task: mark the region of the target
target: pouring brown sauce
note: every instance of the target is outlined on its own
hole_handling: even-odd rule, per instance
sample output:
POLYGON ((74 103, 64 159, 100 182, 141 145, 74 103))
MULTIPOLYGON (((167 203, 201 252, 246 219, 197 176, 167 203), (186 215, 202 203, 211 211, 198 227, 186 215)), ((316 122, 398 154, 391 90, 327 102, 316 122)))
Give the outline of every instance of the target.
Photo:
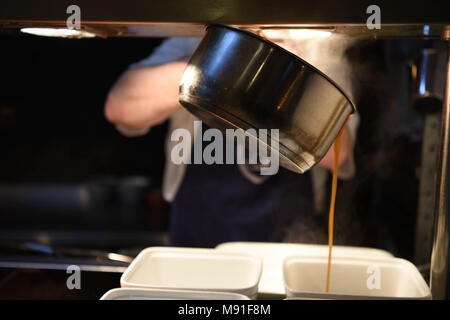
POLYGON ((332 180, 332 184, 331 197, 329 211, 328 236, 328 244, 329 248, 328 259, 327 273, 326 284, 326 292, 329 293, 331 268, 332 252, 333 242, 334 222, 335 204, 337 189, 337 185, 338 163, 340 150, 341 140, 341 136, 345 128, 347 123, 351 117, 351 114, 347 119, 344 125, 335 140, 334 145, 334 163, 332 180))

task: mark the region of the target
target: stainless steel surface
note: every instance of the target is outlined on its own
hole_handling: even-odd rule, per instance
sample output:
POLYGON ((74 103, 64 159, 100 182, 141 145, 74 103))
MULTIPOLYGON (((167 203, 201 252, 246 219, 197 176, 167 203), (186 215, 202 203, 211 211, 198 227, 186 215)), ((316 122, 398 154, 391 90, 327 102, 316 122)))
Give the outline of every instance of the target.
POLYGON ((180 90, 180 103, 190 111, 211 126, 220 128, 265 129, 279 129, 280 164, 288 169, 301 173, 305 172, 321 160, 332 144, 350 114, 356 109, 344 92, 325 75, 298 57, 270 42, 251 33, 225 26, 214 25, 207 28, 205 36, 189 62, 181 81, 180 90))
MULTIPOLYGON (((102 0, 79 0, 75 3, 81 8, 82 27, 91 29, 100 36, 131 36, 154 37, 181 36, 201 36, 204 24, 217 23, 233 25, 247 29, 289 27, 326 27, 333 28, 337 32, 372 38, 385 37, 406 37, 441 38, 446 29, 450 24, 450 12, 447 0, 430 1, 425 6, 422 1, 412 1, 404 0, 380 2, 382 29, 369 30, 365 25, 369 15, 366 11, 371 2, 352 0, 338 2, 331 0, 318 1, 296 0, 261 0, 257 2, 249 0, 181 0, 152 1, 130 0, 126 2, 102 0)), ((68 16, 65 9, 72 3, 63 1, 45 0, 38 1, 28 0, 1 0, 0 5, 0 32, 13 32, 25 26, 43 26, 64 27, 68 16)))
POLYGON ((449 241, 450 227, 449 223, 450 215, 450 156, 449 152, 450 142, 450 52, 450 44, 449 42, 447 61, 447 76, 445 94, 442 113, 442 119, 440 145, 440 149, 438 163, 437 191, 435 217, 435 224, 433 248, 432 252, 430 282, 433 299, 444 299, 448 298, 449 283, 450 279, 448 274, 449 270, 449 241))
MULTIPOLYGON (((392 24, 384 23, 381 29, 369 30, 364 23, 347 24, 331 23, 294 23, 286 24, 270 23, 258 24, 226 23, 240 28, 254 32, 258 32, 262 30, 297 29, 308 29, 319 30, 326 29, 338 34, 345 34, 357 38, 363 38, 373 39, 384 38, 388 39, 393 38, 408 38, 415 39, 419 38, 428 39, 449 39, 445 37, 445 31, 449 29, 450 23, 430 24, 392 24)), ((185 36, 194 37, 201 37, 204 33, 204 28, 206 24, 215 22, 212 20, 206 20, 203 22, 141 22, 119 21, 95 21, 83 20, 81 29, 93 33, 102 38, 111 37, 181 37, 185 36)), ((30 27, 40 27, 65 28, 65 20, 49 20, 45 19, 37 20, 22 20, 0 19, 0 34, 20 34, 20 29, 30 27)))
POLYGON ((429 263, 431 258, 431 251, 433 239, 434 207, 436 196, 436 173, 437 157, 439 149, 439 136, 445 80, 445 76, 441 73, 445 68, 445 51, 440 48, 430 48, 422 50, 415 60, 411 67, 412 79, 412 99, 413 107, 424 116, 424 127, 423 131, 420 182, 418 208, 416 224, 415 245, 414 260, 416 264, 422 264, 429 263))
MULTIPOLYGON (((23 269, 36 269, 59 270, 66 270, 72 264, 64 263, 37 262, 23 261, 0 261, 0 268, 23 269)), ((106 272, 119 273, 123 273, 128 267, 117 266, 97 265, 77 264, 81 271, 106 272)))
POLYGON ((1 244, 0 247, 1 251, 5 250, 24 254, 29 253, 39 254, 50 257, 53 256, 72 258, 91 258, 97 261, 102 261, 106 260, 113 261, 117 261, 125 263, 131 263, 134 258, 130 256, 118 253, 102 250, 89 249, 71 248, 55 248, 51 246, 45 245, 38 243, 27 242, 17 245, 5 245, 1 244))
POLYGON ((93 248, 101 249, 116 248, 129 248, 140 247, 143 243, 150 246, 165 246, 169 244, 169 237, 167 232, 163 231, 135 230, 69 230, 71 229, 63 230, 58 229, 54 230, 36 230, 10 229, 1 228, 0 231, 0 243, 5 244, 19 244, 27 242, 33 242, 56 247, 64 247, 93 248))
POLYGON ((439 131, 441 120, 441 114, 438 112, 425 115, 422 148, 420 180, 418 207, 416 226, 414 254, 414 263, 420 265, 429 263, 431 258, 431 251, 433 240, 434 206, 436 197, 436 173, 437 157, 439 149, 439 131))

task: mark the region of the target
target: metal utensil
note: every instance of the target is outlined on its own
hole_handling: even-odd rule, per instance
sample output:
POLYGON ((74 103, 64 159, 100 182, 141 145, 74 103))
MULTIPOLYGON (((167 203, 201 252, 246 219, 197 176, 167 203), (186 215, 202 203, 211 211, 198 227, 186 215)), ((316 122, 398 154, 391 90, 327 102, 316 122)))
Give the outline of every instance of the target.
POLYGON ((224 25, 208 25, 205 35, 189 62, 181 81, 179 101, 186 109, 211 126, 223 129, 229 128, 256 129, 279 129, 279 141, 280 164, 285 167, 296 172, 303 173, 319 162, 329 149, 347 119, 355 110, 355 106, 341 89, 325 75, 303 60, 273 43, 252 33, 236 28, 224 25))

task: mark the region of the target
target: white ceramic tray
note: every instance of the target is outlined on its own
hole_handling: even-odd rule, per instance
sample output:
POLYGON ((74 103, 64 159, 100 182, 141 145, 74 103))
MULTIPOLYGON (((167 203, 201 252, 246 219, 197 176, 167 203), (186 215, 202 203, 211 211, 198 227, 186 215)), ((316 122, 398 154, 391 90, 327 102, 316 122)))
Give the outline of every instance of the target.
POLYGON ((100 300, 249 300, 248 296, 233 293, 211 292, 199 291, 177 290, 167 290, 145 289, 117 288, 109 291, 102 296, 100 300))
MULTIPOLYGON (((269 296, 282 297, 286 295, 283 280, 283 262, 288 256, 301 255, 316 257, 328 257, 328 246, 324 245, 295 244, 285 243, 244 242, 227 242, 217 246, 216 250, 223 252, 227 252, 245 254, 250 254, 258 256, 263 260, 263 269, 258 290, 259 294, 269 296)), ((359 247, 333 246, 333 257, 362 257, 370 259, 384 257, 393 258, 392 254, 386 251, 378 249, 359 247)))
POLYGON ((431 299, 430 289, 420 273, 414 265, 406 260, 395 258, 381 258, 377 259, 360 257, 349 258, 341 257, 334 257, 332 261, 329 293, 325 293, 328 259, 324 257, 292 256, 285 260, 283 268, 284 281, 287 297, 291 298, 338 299, 431 299))
POLYGON ((262 270, 262 262, 260 258, 249 255, 221 252, 214 249, 200 249, 184 248, 152 247, 144 250, 136 257, 121 277, 121 288, 141 288, 166 289, 221 292, 228 292, 246 295, 255 299, 262 270))

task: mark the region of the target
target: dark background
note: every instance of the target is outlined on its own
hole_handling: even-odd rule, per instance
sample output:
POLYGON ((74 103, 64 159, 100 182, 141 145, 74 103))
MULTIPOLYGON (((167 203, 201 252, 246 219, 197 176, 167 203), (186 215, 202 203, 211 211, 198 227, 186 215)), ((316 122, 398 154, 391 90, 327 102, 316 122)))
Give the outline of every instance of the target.
POLYGON ((141 174, 151 176, 158 186, 161 182, 164 157, 162 153, 166 126, 157 127, 149 134, 140 138, 128 139, 122 136, 104 119, 103 108, 106 95, 116 79, 131 63, 139 60, 150 54, 154 47, 160 43, 162 39, 70 39, 50 38, 22 35, 22 36, 0 36, 1 50, 0 66, 3 82, 0 92, 0 141, 2 148, 0 178, 1 182, 79 182, 94 175, 113 174, 118 175, 141 174))
MULTIPOLYGON (((30 186, 34 188, 51 185, 88 186, 98 183, 104 188, 128 176, 146 177, 151 180, 143 203, 139 203, 139 216, 128 220, 126 215, 130 208, 117 212, 120 202, 117 198, 93 209, 98 217, 94 219, 87 218, 87 214, 64 206, 48 209, 52 199, 48 196, 47 206, 10 204, 0 203, 0 218, 2 239, 13 236, 13 232, 44 230, 119 230, 128 229, 146 232, 167 231, 168 208, 159 195, 164 165, 164 142, 167 128, 166 124, 153 128, 147 135, 137 138, 124 138, 104 119, 103 106, 107 93, 119 75, 131 64, 149 55, 162 40, 149 38, 71 39, 48 38, 25 35, 0 36, 0 67, 2 78, 0 94, 0 198, 18 186, 30 186)), ((432 46, 432 41, 365 40, 348 49, 347 54, 353 65, 357 90, 355 97, 361 121, 355 153, 358 173, 353 180, 340 183, 336 217, 336 244, 371 246, 387 249, 400 257, 412 259, 417 205, 418 179, 417 171, 420 161, 422 118, 410 105, 407 78, 409 60, 423 47, 432 46)), ((327 214, 318 215, 319 226, 316 234, 326 234, 327 214)), ((318 236, 309 242, 327 243, 318 236)))
POLYGON ((164 244, 169 219, 168 206, 161 196, 161 182, 165 160, 164 151, 166 124, 155 127, 145 137, 125 138, 104 118, 103 107, 108 91, 121 73, 131 64, 149 55, 162 39, 70 39, 40 37, 20 34, 0 36, 0 68, 2 76, 0 98, 0 246, 14 252, 25 242, 41 243, 54 246, 117 249, 126 248, 139 248, 154 244, 164 244))

